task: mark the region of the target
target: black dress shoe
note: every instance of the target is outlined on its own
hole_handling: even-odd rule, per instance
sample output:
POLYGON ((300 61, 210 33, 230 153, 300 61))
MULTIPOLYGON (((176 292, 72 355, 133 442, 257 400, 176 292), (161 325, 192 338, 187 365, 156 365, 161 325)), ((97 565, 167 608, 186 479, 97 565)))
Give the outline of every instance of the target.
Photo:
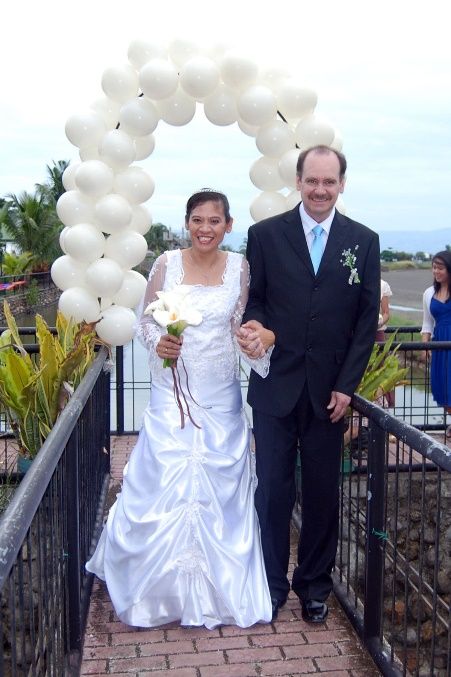
POLYGON ((310 599, 312 600, 301 600, 302 612, 302 617, 304 621, 311 623, 322 623, 326 620, 328 613, 328 607, 326 603, 319 601, 310 599))
POLYGON ((281 608, 285 605, 286 601, 286 599, 271 598, 272 608, 272 621, 275 621, 277 618, 280 607, 281 608))

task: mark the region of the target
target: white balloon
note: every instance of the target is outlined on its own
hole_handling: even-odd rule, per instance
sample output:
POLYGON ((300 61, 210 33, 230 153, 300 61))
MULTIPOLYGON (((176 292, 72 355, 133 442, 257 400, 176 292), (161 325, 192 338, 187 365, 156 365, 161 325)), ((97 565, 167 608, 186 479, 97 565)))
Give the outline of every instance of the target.
POLYGON ((134 230, 142 235, 144 235, 150 230, 152 223, 152 218, 150 213, 146 206, 140 204, 132 207, 132 218, 130 223, 126 229, 134 230))
POLYGON ((57 202, 56 209, 58 217, 63 224, 67 226, 71 226, 83 222, 90 222, 93 218, 93 203, 89 198, 77 190, 70 190, 61 195, 57 202))
POLYGON ((65 236, 64 241, 65 249, 66 253, 78 261, 89 264, 99 258, 103 255, 105 248, 105 238, 101 232, 92 224, 78 224, 71 227, 65 236))
POLYGON ((151 155, 155 147, 155 137, 151 134, 139 137, 134 140, 135 152, 135 160, 137 161, 145 159, 150 155, 151 155))
POLYGON ((97 201, 94 211, 95 218, 100 229, 106 233, 115 233, 121 231, 129 225, 132 217, 132 208, 129 202, 123 196, 112 193, 104 197, 97 201))
POLYGON ((221 83, 211 95, 205 98, 204 103, 204 113, 208 120, 213 124, 223 126, 232 124, 237 121, 238 115, 235 94, 231 88, 221 83))
POLYGON ((114 189, 115 193, 119 194, 126 198, 132 205, 141 203, 147 201, 152 195, 155 188, 155 184, 152 178, 141 168, 133 166, 128 168, 123 172, 117 174, 114 183, 114 189))
POLYGON ((334 128, 326 121, 316 116, 310 115, 301 120, 297 125, 295 129, 295 136, 297 143, 302 150, 306 149, 312 146, 321 144, 329 146, 333 142, 335 134, 334 128))
POLYGON ((82 161, 100 160, 99 150, 98 145, 93 145, 89 146, 84 146, 79 149, 79 156, 82 161))
POLYGON ((135 69, 129 64, 125 64, 120 66, 114 66, 106 69, 102 75, 101 84, 103 90, 107 96, 114 101, 121 103, 137 96, 138 92, 138 75, 135 69))
POLYGON ((184 39, 177 38, 170 43, 168 50, 169 55, 174 64, 179 68, 183 66, 186 62, 198 54, 199 50, 196 44, 184 39))
POLYGON ((79 287, 72 287, 62 292, 59 299, 58 308, 67 319, 72 318, 76 323, 84 321, 89 323, 98 320, 100 312, 99 304, 97 300, 87 289, 79 287))
POLYGON ((341 214, 346 215, 346 207, 342 197, 340 196, 339 196, 336 202, 335 206, 336 208, 341 214))
POLYGON ((295 142, 294 133, 288 124, 280 120, 274 120, 269 123, 261 127, 258 132, 256 138, 256 143, 257 147, 262 154, 276 159, 295 146, 295 142))
POLYGON ((64 187, 66 191, 74 190, 77 188, 75 182, 75 174, 77 170, 81 165, 81 162, 75 161, 69 164, 64 171, 62 177, 62 182, 64 187))
POLYGON ((113 170, 109 166, 102 162, 97 160, 91 160, 82 163, 78 168, 75 177, 75 182, 77 187, 81 192, 89 197, 94 198, 102 197, 111 191, 113 186, 114 178, 113 170))
POLYGON ((56 259, 52 264, 50 273, 53 281, 58 288, 64 291, 65 290, 75 286, 83 286, 85 281, 85 274, 87 265, 75 259, 68 255, 64 255, 56 259))
POLYGON ((279 161, 279 172, 281 177, 285 183, 287 187, 296 188, 296 170, 297 162, 300 153, 299 149, 292 149, 283 154, 279 161))
POLYGON ((125 345, 133 338, 135 331, 135 326, 137 319, 135 314, 131 309, 120 306, 112 306, 102 311, 102 318, 96 326, 96 332, 100 339, 113 346, 125 345))
POLYGON ((65 127, 65 132, 68 139, 72 144, 78 147, 96 145, 106 131, 106 125, 102 117, 92 109, 83 113, 75 114, 68 118, 65 127))
POLYGON ((59 243, 60 247, 64 254, 65 254, 69 253, 66 251, 65 244, 65 236, 69 230, 70 228, 69 226, 65 226, 61 231, 59 235, 59 243))
POLYGON ((102 117, 105 123, 107 130, 116 128, 119 118, 120 103, 113 101, 107 97, 103 97, 93 102, 90 107, 102 117))
POLYGON ((100 142, 99 149, 99 156, 103 161, 117 171, 121 171, 131 164, 135 158, 135 148, 132 140, 130 136, 121 130, 112 130, 105 133, 100 142))
POLYGON ((255 138, 259 130, 259 126, 251 125, 246 122, 239 117, 238 116, 237 122, 238 126, 242 132, 251 137, 255 138))
POLYGON ((312 113, 317 103, 317 96, 316 92, 309 88, 303 86, 294 80, 290 79, 282 83, 279 88, 277 94, 277 107, 281 114, 288 120, 298 120, 307 115, 312 113))
POLYGON ((237 89, 242 89, 256 82, 258 74, 258 66, 251 60, 244 55, 234 50, 228 50, 225 54, 220 63, 220 70, 223 82, 230 87, 237 89))
POLYGON ((217 43, 209 47, 204 50, 205 55, 211 59, 219 66, 225 55, 230 49, 229 45, 222 43, 217 43))
POLYGON ((265 191, 254 199, 250 206, 250 213, 255 222, 266 218, 282 213, 286 210, 285 196, 277 192, 269 191, 265 191))
POLYGON ((128 49, 128 58, 132 65, 138 70, 146 63, 153 58, 166 58, 166 51, 164 47, 160 45, 137 39, 131 42, 128 49))
POLYGON ((242 91, 237 100, 237 107, 239 115, 246 123, 257 126, 264 125, 273 120, 277 112, 276 98, 270 89, 263 85, 254 84, 242 91))
POLYGON ((214 92, 219 83, 220 75, 219 68, 212 60, 202 56, 195 56, 187 61, 182 67, 179 75, 181 88, 190 96, 198 100, 202 100, 214 92))
POLYGON ((159 100, 157 104, 161 117, 166 123, 175 126, 181 126, 189 123, 195 115, 196 108, 196 104, 193 98, 188 96, 180 87, 173 95, 165 99, 159 100))
POLYGON ((116 305, 132 308, 136 307, 143 297, 146 289, 147 283, 146 278, 138 272, 131 270, 129 270, 124 273, 124 279, 120 289, 114 296, 112 300, 116 305))
POLYGON ((277 191, 285 185, 279 173, 279 164, 277 159, 263 156, 256 160, 251 166, 249 174, 252 182, 256 187, 263 191, 277 191))
POLYGON ((124 274, 119 264, 115 261, 109 258, 100 258, 93 262, 87 267, 85 275, 85 283, 91 293, 96 297, 113 296, 121 287, 123 280, 124 274))
POLYGON ((300 194, 298 190, 292 190, 286 197, 286 209, 288 210, 293 209, 298 205, 301 200, 301 198, 300 194))
POLYGON ((330 148, 331 148, 337 151, 342 151, 343 145, 343 137, 341 133, 337 130, 335 130, 335 133, 334 138, 331 144, 330 143, 330 148))
POLYGON ((112 302, 112 297, 102 297, 100 300, 100 310, 102 311, 108 308, 112 305, 113 301, 112 302))
POLYGON ((271 67, 261 70, 263 71, 259 74, 258 81, 259 83, 268 86, 276 95, 281 86, 290 76, 289 72, 285 69, 280 67, 271 67))
POLYGON ((122 232, 112 235, 106 239, 105 255, 119 264, 122 268, 127 269, 132 268, 143 261, 147 253, 148 248, 147 243, 143 235, 133 230, 128 229, 122 232))
POLYGON ((165 59, 156 58, 151 60, 142 67, 139 73, 139 80, 140 86, 145 96, 154 100, 158 100, 166 98, 170 96, 177 90, 178 82, 178 73, 174 66, 165 59))
POLYGON ((121 129, 130 135, 138 137, 145 136, 151 133, 156 129, 159 119, 159 115, 156 107, 148 98, 140 97, 129 101, 120 108, 119 119, 121 129))

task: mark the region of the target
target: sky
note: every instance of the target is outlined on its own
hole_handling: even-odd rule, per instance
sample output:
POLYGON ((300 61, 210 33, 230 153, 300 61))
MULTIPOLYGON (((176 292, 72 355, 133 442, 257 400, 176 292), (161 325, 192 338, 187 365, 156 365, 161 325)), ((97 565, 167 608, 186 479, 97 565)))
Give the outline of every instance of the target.
MULTIPOLYGON (((287 0, 283 2, 173 0, 161 3, 150 0, 76 0, 42 0, 38 3, 17 0, 2 7, 0 115, 0 196, 34 190, 34 184, 45 180, 46 165, 61 159, 78 160, 78 151, 65 137, 64 126, 69 116, 82 111, 102 95, 101 78, 105 68, 126 63, 129 44, 137 38, 167 46, 175 39, 189 40, 203 50, 219 43, 249 55, 260 67, 282 67, 292 76, 318 93, 317 113, 327 118, 342 135, 349 168, 344 196, 346 214, 379 232, 405 230, 407 245, 409 232, 450 227, 448 199, 451 186, 451 56, 447 0, 423 2, 398 0, 369 3, 353 0, 310 2, 287 0)), ((253 138, 242 133, 238 126, 219 127, 207 122, 200 104, 195 119, 188 126, 172 127, 161 121, 155 132, 156 151, 141 164, 157 184, 149 205, 154 221, 161 221, 176 231, 182 227, 185 201, 192 192, 207 185, 227 192, 235 219, 234 230, 245 233, 252 221, 248 207, 259 192, 249 178, 249 167, 260 155, 253 138)))

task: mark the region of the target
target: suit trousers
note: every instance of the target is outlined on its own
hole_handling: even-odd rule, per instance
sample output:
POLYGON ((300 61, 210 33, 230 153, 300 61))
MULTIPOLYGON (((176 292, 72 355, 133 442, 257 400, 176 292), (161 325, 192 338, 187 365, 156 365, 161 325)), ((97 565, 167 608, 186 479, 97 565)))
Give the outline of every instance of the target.
POLYGON ((315 415, 310 399, 307 386, 305 386, 294 409, 286 417, 273 417, 258 411, 253 410, 253 423, 256 446, 256 463, 258 482, 255 499, 262 537, 262 544, 269 587, 272 597, 283 600, 287 597, 290 587, 287 576, 289 563, 291 518, 296 496, 295 476, 298 445, 300 450, 301 496, 301 512, 302 524, 298 547, 298 561, 292 578, 292 589, 302 600, 312 599, 323 601, 327 598, 332 588, 331 572, 334 565, 338 539, 340 466, 343 437, 343 420, 331 424, 329 417, 320 418, 315 415))

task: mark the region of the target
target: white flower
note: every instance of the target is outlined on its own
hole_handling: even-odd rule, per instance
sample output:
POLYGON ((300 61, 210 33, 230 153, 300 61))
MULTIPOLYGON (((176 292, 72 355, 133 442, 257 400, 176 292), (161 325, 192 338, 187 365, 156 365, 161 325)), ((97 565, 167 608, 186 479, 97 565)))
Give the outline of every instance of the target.
POLYGON ((358 273, 356 265, 357 257, 355 253, 360 245, 355 245, 354 252, 351 252, 351 249, 343 250, 342 255, 341 262, 344 267, 348 267, 350 270, 350 275, 348 280, 348 284, 360 283, 360 279, 358 273))
POLYGON ((185 285, 180 285, 167 292, 159 291, 157 293, 158 299, 149 304, 145 309, 144 314, 152 314, 155 321, 161 326, 166 328, 172 325, 177 325, 180 334, 187 325, 196 326, 202 322, 202 314, 192 306, 186 298, 190 291, 189 287, 185 285))

